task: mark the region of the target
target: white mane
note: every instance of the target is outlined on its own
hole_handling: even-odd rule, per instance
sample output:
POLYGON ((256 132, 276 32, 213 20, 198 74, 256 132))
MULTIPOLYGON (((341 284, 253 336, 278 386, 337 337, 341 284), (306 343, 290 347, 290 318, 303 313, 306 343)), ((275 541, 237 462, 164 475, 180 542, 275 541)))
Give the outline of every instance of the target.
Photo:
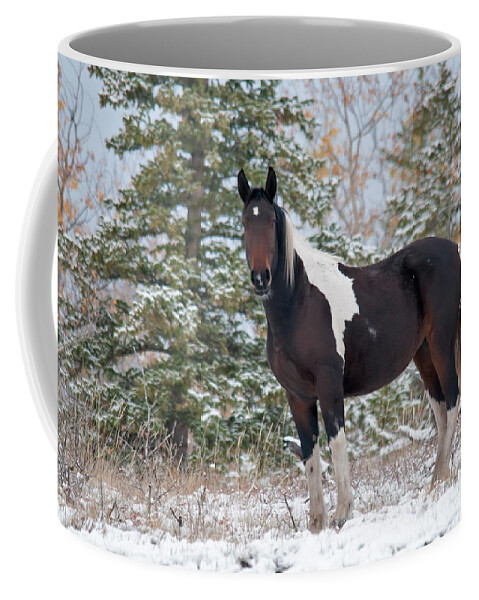
POLYGON ((337 268, 337 264, 341 259, 338 257, 324 252, 315 248, 300 234, 295 229, 290 217, 286 211, 284 211, 285 221, 285 278, 288 286, 294 287, 294 252, 296 251, 304 263, 310 266, 319 265, 327 266, 337 268))
POLYGON ((294 287, 294 241, 295 233, 293 224, 287 212, 283 210, 285 219, 285 277, 287 285, 290 287, 294 287))
POLYGON ((336 268, 341 259, 338 257, 313 247, 309 241, 295 231, 294 234, 294 248, 303 261, 309 264, 315 263, 336 268))

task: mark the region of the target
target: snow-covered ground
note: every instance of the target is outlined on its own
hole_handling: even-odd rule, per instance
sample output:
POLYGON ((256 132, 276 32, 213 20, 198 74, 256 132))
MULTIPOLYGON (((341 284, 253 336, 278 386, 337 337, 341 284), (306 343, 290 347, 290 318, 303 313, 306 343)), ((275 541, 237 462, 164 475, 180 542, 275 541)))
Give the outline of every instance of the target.
MULTIPOLYGON (((434 461, 434 441, 423 442, 412 441, 409 446, 386 456, 376 456, 356 461, 352 468, 355 505, 353 517, 339 530, 329 529, 316 536, 307 531, 308 515, 308 498, 303 475, 299 473, 295 479, 259 479, 248 489, 236 487, 232 477, 222 490, 211 490, 206 483, 187 493, 167 489, 151 507, 147 517, 145 505, 138 501, 127 501, 116 488, 91 480, 83 486, 84 499, 74 508, 60 502, 60 516, 63 523, 84 539, 116 553, 148 560, 163 565, 214 571, 274 572, 320 570, 354 565, 385 558, 423 546, 442 536, 454 527, 460 519, 460 502, 459 451, 457 447, 453 459, 453 482, 429 491, 431 469, 434 461), (88 502, 99 503, 101 495, 102 516, 88 517, 88 502)), ((335 487, 330 470, 324 474, 325 497, 331 515, 335 500, 335 487)))

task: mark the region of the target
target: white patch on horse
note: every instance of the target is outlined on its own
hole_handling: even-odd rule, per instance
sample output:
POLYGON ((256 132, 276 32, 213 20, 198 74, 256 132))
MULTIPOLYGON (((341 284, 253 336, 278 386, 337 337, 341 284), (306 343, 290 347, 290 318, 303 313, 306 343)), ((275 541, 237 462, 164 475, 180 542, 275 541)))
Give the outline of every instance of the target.
POLYGON ((332 459, 338 492, 336 509, 334 518, 340 526, 349 517, 352 510, 353 498, 350 481, 350 471, 347 450, 347 443, 344 428, 341 428, 336 436, 330 439, 329 445, 331 450, 332 459))
POLYGON ((317 533, 327 526, 327 514, 324 502, 322 486, 319 444, 315 442, 312 455, 305 461, 305 468, 308 480, 308 486, 310 502, 310 523, 309 528, 312 533, 317 533))
POLYGON ((443 452, 443 448, 447 425, 447 412, 446 405, 445 401, 439 402, 430 395, 428 391, 426 391, 426 395, 428 399, 435 418, 438 437, 437 446, 437 453, 443 452))
POLYGON ((259 214, 259 208, 258 206, 254 206, 252 210, 253 210, 253 214, 254 216, 258 216, 259 214))
POLYGON ((373 327, 369 326, 368 329, 369 332, 372 338, 375 340, 377 336, 377 332, 373 327))
POLYGON ((359 307, 353 289, 353 280, 340 272, 338 264, 341 260, 336 257, 315 249, 305 240, 295 234, 294 243, 295 249, 302 261, 309 281, 325 296, 330 306, 332 318, 332 328, 336 343, 336 349, 339 355, 344 359, 345 352, 344 337, 346 322, 351 320, 355 314, 359 314, 359 307))
POLYGON ((441 446, 441 441, 439 438, 437 455, 432 480, 432 486, 438 481, 446 481, 450 475, 450 462, 454 437, 457 421, 459 405, 459 399, 457 400, 456 406, 446 411, 446 425, 441 446))

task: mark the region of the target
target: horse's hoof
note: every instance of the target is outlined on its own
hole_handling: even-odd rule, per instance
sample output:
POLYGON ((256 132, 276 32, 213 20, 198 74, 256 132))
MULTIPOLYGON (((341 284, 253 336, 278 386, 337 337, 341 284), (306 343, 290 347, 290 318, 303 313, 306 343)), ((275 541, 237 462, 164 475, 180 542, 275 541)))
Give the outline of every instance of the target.
POLYGON ((448 482, 451 476, 449 468, 441 470, 437 469, 434 470, 429 490, 429 493, 431 493, 442 484, 448 482))
POLYGON ((333 519, 332 522, 333 527, 339 530, 343 527, 347 520, 346 518, 342 518, 338 519, 333 519))
POLYGON ((332 519, 332 525, 339 531, 344 525, 348 519, 352 516, 353 506, 353 501, 351 497, 347 502, 343 502, 337 506, 335 513, 332 519))
POLYGON ((309 524, 309 531, 314 534, 318 534, 323 530, 326 528, 326 522, 325 518, 321 517, 317 517, 315 518, 311 518, 309 524))

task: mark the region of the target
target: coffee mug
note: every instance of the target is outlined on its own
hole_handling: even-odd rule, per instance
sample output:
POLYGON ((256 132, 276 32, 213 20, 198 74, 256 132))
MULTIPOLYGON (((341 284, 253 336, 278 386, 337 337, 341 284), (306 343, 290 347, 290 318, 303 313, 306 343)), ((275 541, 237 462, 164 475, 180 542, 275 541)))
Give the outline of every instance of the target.
POLYGON ((24 227, 18 284, 18 322, 25 363, 39 415, 58 452, 58 498, 61 523, 84 538, 107 549, 162 564, 209 570, 274 572, 316 570, 359 564, 423 546, 450 531, 460 519, 460 43, 449 35, 407 26, 362 21, 281 17, 180 19, 115 26, 69 36, 59 46, 58 97, 58 140, 39 172, 24 227), (56 235, 58 256, 58 340, 55 335, 50 286, 56 235))

